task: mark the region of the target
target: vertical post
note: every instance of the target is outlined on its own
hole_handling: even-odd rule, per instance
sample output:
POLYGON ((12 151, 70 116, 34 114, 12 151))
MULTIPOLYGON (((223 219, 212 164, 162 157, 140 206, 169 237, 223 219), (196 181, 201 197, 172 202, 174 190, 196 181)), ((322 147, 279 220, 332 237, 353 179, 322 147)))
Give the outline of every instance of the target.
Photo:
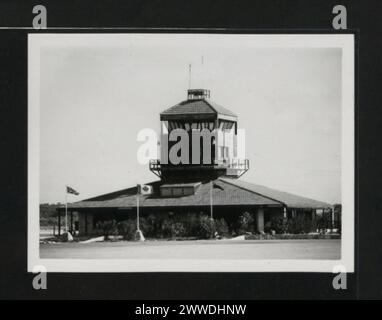
POLYGON ((191 89, 191 64, 189 64, 189 89, 191 89))
POLYGON ((137 195, 137 228, 138 232, 140 230, 139 219, 139 195, 137 195))
POLYGON ((311 209, 311 228, 312 230, 310 231, 316 232, 317 230, 316 215, 316 209, 311 209))
POLYGON ((212 222, 213 219, 213 197, 212 193, 213 189, 213 182, 211 179, 210 188, 210 218, 212 222))
POLYGON ((85 212, 85 235, 89 234, 88 233, 88 223, 87 216, 87 212, 85 212))
POLYGON ((73 211, 71 211, 70 214, 70 233, 73 234, 73 211))
POLYGON ((259 232, 263 232, 264 230, 264 210, 263 208, 259 208, 256 213, 257 231, 259 232))
POLYGON ((58 234, 60 237, 61 233, 61 215, 59 210, 58 212, 58 234))
POLYGON ((139 193, 140 186, 138 184, 137 186, 137 196, 136 194, 137 200, 137 230, 140 231, 139 218, 139 195, 140 191, 139 193))
POLYGON ((65 232, 68 232, 67 215, 67 186, 65 186, 65 232))
POLYGON ((217 164, 217 160, 219 160, 219 130, 218 132, 219 126, 219 121, 217 118, 214 123, 214 132, 215 136, 214 143, 214 162, 212 163, 214 166, 216 162, 217 164))

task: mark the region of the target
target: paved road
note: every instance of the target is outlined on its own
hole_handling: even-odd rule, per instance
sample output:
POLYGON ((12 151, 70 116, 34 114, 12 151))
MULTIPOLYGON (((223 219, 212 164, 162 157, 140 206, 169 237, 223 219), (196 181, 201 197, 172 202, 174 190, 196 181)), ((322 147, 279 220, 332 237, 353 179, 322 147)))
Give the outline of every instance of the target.
POLYGON ((341 250, 341 240, 246 240, 238 241, 216 240, 200 240, 198 241, 156 241, 134 242, 123 241, 117 242, 100 242, 84 244, 82 243, 67 243, 45 244, 40 245, 40 258, 99 259, 174 259, 290 259, 339 259, 341 250))

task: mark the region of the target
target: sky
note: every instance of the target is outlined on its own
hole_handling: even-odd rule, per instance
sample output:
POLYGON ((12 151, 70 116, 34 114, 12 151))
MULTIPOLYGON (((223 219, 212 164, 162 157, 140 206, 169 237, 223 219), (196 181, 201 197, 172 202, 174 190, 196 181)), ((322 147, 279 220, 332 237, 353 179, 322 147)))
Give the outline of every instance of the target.
POLYGON ((159 113, 185 99, 189 85, 189 64, 192 64, 191 87, 210 89, 212 100, 238 114, 238 127, 246 130, 246 156, 250 161, 250 170, 243 176, 243 180, 331 203, 341 203, 341 48, 263 47, 256 45, 256 38, 221 35, 210 36, 202 35, 120 35, 117 41, 109 41, 106 34, 95 38, 90 41, 69 41, 63 45, 55 44, 42 46, 40 53, 40 203, 65 202, 65 184, 80 192, 80 197, 70 196, 70 202, 157 180, 156 176, 137 161, 137 151, 142 142, 137 141, 137 133, 145 127, 160 131, 159 113))

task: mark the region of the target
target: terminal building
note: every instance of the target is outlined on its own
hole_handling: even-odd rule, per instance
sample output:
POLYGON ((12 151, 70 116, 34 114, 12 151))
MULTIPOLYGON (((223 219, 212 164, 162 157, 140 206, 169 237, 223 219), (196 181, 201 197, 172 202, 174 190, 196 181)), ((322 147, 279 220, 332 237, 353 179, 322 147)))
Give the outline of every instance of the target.
MULTIPOLYGON (((150 160, 149 169, 159 178, 153 182, 146 183, 150 192, 146 194, 139 191, 137 186, 68 204, 68 210, 70 230, 78 229, 80 235, 97 234, 97 222, 111 220, 120 221, 136 217, 138 208, 141 217, 152 214, 159 217, 178 216, 186 220, 193 215, 213 215, 214 219, 224 218, 228 225, 233 224, 244 211, 254 216, 254 229, 258 232, 262 232, 266 223, 275 217, 282 217, 286 219, 300 215, 315 219, 316 215, 331 209, 331 204, 276 190, 263 186, 243 181, 241 177, 250 169, 249 159, 240 159, 238 155, 238 118, 233 112, 211 101, 209 90, 199 89, 187 90, 187 99, 167 109, 160 114, 161 128, 161 148, 160 159, 150 160), (171 150, 178 142, 168 138, 172 132, 180 128, 188 134, 191 142, 191 134, 202 130, 212 132, 210 143, 204 144, 204 138, 200 140, 200 151, 195 149, 190 141, 186 159, 178 163, 171 163, 171 150)), ((58 220, 62 219, 66 208, 58 208, 58 220)))

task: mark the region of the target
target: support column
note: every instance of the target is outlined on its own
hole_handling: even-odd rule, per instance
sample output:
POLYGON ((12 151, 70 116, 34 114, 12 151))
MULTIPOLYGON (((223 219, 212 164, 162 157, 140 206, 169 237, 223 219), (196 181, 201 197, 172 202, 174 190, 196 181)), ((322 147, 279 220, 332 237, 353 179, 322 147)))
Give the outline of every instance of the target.
POLYGON ((93 234, 94 230, 93 229, 93 222, 94 216, 93 218, 93 213, 91 213, 87 215, 87 234, 89 235, 93 234))
POLYGON ((256 213, 256 219, 257 231, 259 232, 263 232, 264 230, 264 210, 263 208, 259 208, 256 213))
POLYGON ((85 213, 81 212, 77 212, 78 220, 78 234, 81 235, 81 236, 86 234, 86 226, 85 217, 85 213))
POLYGON ((331 230, 332 232, 335 227, 335 219, 334 206, 331 206, 330 210, 331 208, 331 230))
POLYGON ((61 233, 61 218, 60 211, 58 211, 58 234, 60 237, 61 233))
POLYGON ((89 234, 88 233, 88 225, 87 212, 85 212, 85 235, 89 234))
POLYGON ((73 211, 71 211, 70 214, 70 232, 73 236, 73 211))

